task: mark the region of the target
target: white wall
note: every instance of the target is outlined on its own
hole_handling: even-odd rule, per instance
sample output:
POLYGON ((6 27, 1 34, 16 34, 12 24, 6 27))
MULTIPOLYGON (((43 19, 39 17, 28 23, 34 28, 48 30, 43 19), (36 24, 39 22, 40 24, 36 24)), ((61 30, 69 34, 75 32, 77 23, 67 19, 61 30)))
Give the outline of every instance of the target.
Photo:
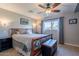
POLYGON ((41 20, 39 19, 35 20, 33 22, 33 32, 37 33, 41 33, 41 20))
POLYGON ((64 16, 64 40, 65 44, 71 44, 69 45, 79 46, 79 13, 65 13, 61 14, 56 16, 56 15, 52 17, 48 17, 45 19, 49 18, 47 19, 52 19, 61 17, 61 15, 64 16), (69 24, 69 19, 74 19, 72 18, 77 18, 78 21, 77 24, 69 24))
POLYGON ((79 44, 79 13, 71 13, 63 15, 65 16, 64 21, 64 37, 65 43, 74 45, 78 46, 79 44), (76 24, 69 24, 69 19, 73 19, 74 17, 78 19, 78 23, 76 24))
MULTIPOLYGON (((74 13, 67 13, 67 14, 63 14, 64 15, 64 40, 65 40, 65 43, 74 44, 74 45, 79 45, 79 13, 74 14, 74 13), (69 19, 73 18, 73 14, 75 18, 77 18, 78 19, 78 23, 77 24, 69 24, 69 19)), ((31 20, 29 25, 20 25, 20 23, 19 20, 21 17, 28 18, 22 15, 20 15, 6 10, 8 10, 0 9, 0 21, 2 21, 2 20, 7 20, 8 21, 7 23, 8 23, 7 28, 6 27, 2 27, 0 23, 0 36, 6 37, 6 35, 7 33, 6 32, 8 31, 8 28, 12 28, 12 27, 30 27, 33 24, 31 23, 32 21, 31 20), (2 33, 6 33, 5 36, 3 36, 3 34, 2 33), (7 30, 5 31, 5 30, 7 30), (4 32, 3 32, 4 31, 4 32)), ((55 18, 59 18, 55 16, 55 18)), ((0 37, 0 38, 2 38, 0 37)))
POLYGON ((3 37, 6 37, 6 34, 8 37, 8 32, 7 34, 8 30, 8 29, 16 27, 25 27, 23 28, 27 27, 25 28, 30 27, 31 29, 32 25, 32 21, 29 21, 29 24, 27 25, 21 25, 20 22, 20 18, 25 18, 31 20, 32 19, 28 18, 25 16, 11 12, 3 9, 0 9, 0 39, 3 35, 3 37), (5 23, 7 24, 2 24, 2 22, 5 23), (4 35, 4 33, 5 33, 5 34, 4 35))

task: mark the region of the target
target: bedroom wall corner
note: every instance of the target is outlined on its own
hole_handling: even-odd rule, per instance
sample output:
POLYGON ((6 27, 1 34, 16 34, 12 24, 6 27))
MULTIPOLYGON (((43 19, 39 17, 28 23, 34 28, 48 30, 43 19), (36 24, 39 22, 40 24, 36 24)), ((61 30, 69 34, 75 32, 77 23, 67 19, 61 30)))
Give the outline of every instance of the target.
POLYGON ((8 29, 20 27, 25 28, 32 28, 32 22, 30 17, 29 20, 29 24, 27 25, 21 25, 20 22, 20 18, 26 18, 27 20, 27 17, 23 15, 18 14, 7 10, 3 9, 0 8, 0 36, 1 36, 5 37, 6 35, 7 34, 8 34, 7 37, 11 34, 7 32, 10 30, 8 29))

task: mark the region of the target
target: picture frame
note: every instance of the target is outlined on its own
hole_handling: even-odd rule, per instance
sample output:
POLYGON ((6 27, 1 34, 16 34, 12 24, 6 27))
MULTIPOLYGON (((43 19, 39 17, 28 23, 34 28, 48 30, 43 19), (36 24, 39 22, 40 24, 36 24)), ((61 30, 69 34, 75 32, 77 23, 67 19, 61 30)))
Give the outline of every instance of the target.
POLYGON ((20 23, 21 25, 25 25, 29 24, 29 23, 28 19, 24 18, 20 18, 20 23))
POLYGON ((69 24, 77 24, 77 18, 73 18, 75 19, 69 19, 69 24))

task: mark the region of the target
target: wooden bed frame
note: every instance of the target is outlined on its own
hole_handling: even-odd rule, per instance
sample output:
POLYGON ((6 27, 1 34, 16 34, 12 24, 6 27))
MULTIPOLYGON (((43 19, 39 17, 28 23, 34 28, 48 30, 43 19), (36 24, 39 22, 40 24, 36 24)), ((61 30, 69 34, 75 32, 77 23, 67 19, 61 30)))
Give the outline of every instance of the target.
MULTIPOLYGON (((34 56, 40 55, 41 51, 41 44, 49 39, 53 38, 52 37, 52 34, 48 34, 48 35, 41 37, 37 38, 33 38, 32 41, 31 46, 32 44, 31 53, 31 54, 29 55, 34 56), (35 43, 34 45, 35 41, 40 41, 40 47, 36 49, 35 48, 35 43)), ((23 30, 21 29, 26 30, 27 30, 29 29, 21 28, 12 28, 11 31, 11 35, 16 34, 16 32, 20 30, 20 29, 23 30)))
POLYGON ((36 38, 32 40, 32 47, 31 52, 31 56, 35 56, 40 55, 41 51, 41 47, 42 43, 50 39, 52 39, 52 34, 50 34, 48 35, 40 38, 36 38), (40 47, 36 49, 35 48, 34 42, 39 40, 40 42, 40 47))

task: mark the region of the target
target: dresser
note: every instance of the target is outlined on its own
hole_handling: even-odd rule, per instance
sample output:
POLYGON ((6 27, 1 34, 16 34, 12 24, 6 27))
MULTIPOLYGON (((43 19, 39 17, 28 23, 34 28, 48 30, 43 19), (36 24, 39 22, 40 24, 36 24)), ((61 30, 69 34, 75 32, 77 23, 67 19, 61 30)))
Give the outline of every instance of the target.
POLYGON ((52 39, 49 39, 49 40, 43 43, 41 48, 42 52, 42 55, 45 56, 50 56, 54 55, 57 50, 57 41, 52 39))
POLYGON ((10 48, 12 48, 12 38, 6 38, 4 39, 0 39, 0 52, 6 50, 10 48))

